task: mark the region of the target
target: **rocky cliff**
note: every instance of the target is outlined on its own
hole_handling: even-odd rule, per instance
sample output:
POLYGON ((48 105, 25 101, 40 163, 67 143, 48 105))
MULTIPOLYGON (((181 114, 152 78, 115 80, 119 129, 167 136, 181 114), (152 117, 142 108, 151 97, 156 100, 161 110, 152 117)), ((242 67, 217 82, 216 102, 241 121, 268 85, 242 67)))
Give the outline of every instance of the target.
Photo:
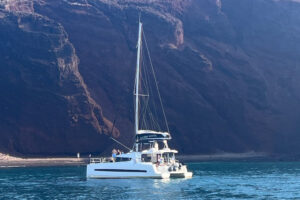
POLYGON ((134 79, 138 13, 141 12, 143 22, 173 138, 172 145, 184 153, 242 152, 253 151, 276 153, 297 153, 300 149, 299 123, 300 119, 300 45, 300 5, 297 1, 281 0, 263 0, 259 1, 247 0, 153 0, 25 0, 7 0, 0 3, 0 91, 0 151, 28 154, 63 154, 77 152, 102 152, 113 143, 108 139, 111 135, 131 146, 133 139, 133 111, 132 94, 134 79), (112 123, 116 118, 116 129, 111 133, 112 123))

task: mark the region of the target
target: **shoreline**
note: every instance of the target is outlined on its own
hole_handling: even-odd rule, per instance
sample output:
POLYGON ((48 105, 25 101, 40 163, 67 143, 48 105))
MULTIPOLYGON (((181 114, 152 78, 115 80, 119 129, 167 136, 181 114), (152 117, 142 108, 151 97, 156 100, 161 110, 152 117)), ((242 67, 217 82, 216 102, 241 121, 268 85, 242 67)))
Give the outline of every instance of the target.
POLYGON ((66 157, 47 157, 33 158, 27 157, 29 158, 22 157, 18 157, 12 156, 5 154, 0 153, 0 168, 19 167, 33 167, 54 166, 74 166, 85 165, 89 162, 89 158, 66 157))
POLYGON ((271 158, 271 156, 266 153, 248 152, 246 153, 226 153, 208 154, 188 155, 178 155, 176 156, 178 160, 185 162, 200 162, 219 161, 252 161, 267 160, 271 158))
MULTIPOLYGON (((225 161, 229 162, 240 161, 248 161, 269 162, 274 161, 272 162, 281 161, 300 161, 300 156, 293 156, 271 155, 264 153, 249 152, 247 153, 228 153, 210 154, 188 155, 177 155, 176 158, 182 162, 212 162, 221 161, 219 162, 225 161)), ((52 157, 30 158, 26 158, 14 157, 3 154, 0 153, 0 168, 25 167, 37 167, 60 166, 83 166, 89 163, 89 157, 83 157, 79 158, 75 157, 52 157)))
POLYGON ((67 157, 65 158, 23 158, 16 160, 0 160, 0 168, 22 167, 37 167, 56 166, 82 166, 87 164, 89 159, 87 158, 73 158, 67 157))

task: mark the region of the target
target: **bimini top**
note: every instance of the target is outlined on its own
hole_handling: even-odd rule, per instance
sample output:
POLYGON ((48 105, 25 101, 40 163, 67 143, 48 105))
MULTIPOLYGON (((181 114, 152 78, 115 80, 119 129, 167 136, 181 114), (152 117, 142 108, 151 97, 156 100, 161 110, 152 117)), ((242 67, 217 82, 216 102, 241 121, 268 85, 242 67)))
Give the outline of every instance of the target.
POLYGON ((138 130, 137 134, 146 134, 144 133, 153 134, 164 134, 171 135, 167 132, 163 132, 151 130, 138 130))
POLYGON ((156 154, 171 153, 178 153, 178 151, 176 150, 171 149, 167 148, 162 149, 158 150, 154 148, 149 149, 145 150, 144 150, 140 153, 145 154, 156 154))
POLYGON ((169 140, 171 139, 171 135, 167 132, 162 132, 150 130, 138 130, 136 137, 137 142, 141 141, 145 141, 162 140, 169 140))

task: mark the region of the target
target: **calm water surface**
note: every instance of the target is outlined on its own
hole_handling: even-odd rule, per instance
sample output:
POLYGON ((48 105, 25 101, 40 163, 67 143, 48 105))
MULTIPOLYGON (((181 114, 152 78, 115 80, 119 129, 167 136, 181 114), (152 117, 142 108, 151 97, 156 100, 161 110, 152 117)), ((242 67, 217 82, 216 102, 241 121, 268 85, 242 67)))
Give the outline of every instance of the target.
POLYGON ((16 168, 0 169, 0 199, 152 199, 240 199, 300 199, 300 162, 282 162, 274 163, 252 162, 212 162, 208 163, 192 163, 188 164, 189 169, 195 173, 193 179, 172 179, 168 180, 146 179, 104 180, 87 180, 85 177, 85 167, 66 167, 16 168))

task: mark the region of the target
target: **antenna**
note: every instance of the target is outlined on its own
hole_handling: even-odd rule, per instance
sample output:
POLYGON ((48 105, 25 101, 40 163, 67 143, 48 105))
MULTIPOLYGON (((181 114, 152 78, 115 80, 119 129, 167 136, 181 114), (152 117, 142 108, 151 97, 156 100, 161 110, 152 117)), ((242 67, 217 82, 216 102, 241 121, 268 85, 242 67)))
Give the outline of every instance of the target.
POLYGON ((113 125, 111 131, 112 136, 113 135, 113 131, 115 126, 115 124, 117 120, 117 118, 115 118, 113 122, 113 125))
POLYGON ((141 22, 141 12, 139 12, 139 22, 141 22))
MULTIPOLYGON (((123 144, 119 141, 112 137, 109 138, 111 139, 117 143, 124 147, 130 151, 131 151, 131 149, 125 145, 123 144)), ((113 120, 113 125, 111 130, 111 134, 113 135, 113 131, 115 126, 115 124, 117 120, 117 118, 115 118, 114 122, 113 120)))

